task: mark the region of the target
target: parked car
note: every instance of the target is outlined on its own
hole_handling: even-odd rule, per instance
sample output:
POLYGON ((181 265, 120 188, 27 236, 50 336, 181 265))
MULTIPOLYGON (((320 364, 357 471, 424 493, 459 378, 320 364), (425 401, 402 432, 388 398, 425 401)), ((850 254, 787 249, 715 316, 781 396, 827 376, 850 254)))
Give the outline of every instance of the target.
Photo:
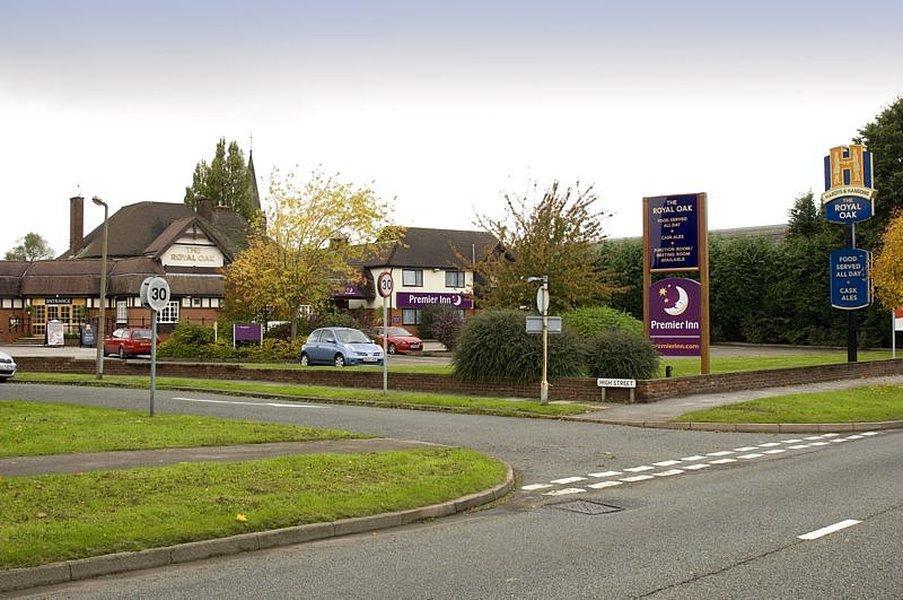
POLYGON ((15 375, 17 366, 12 357, 4 352, 0 352, 0 383, 8 381, 15 375))
MULTIPOLYGON (((423 351, 423 343, 421 339, 415 336, 405 329, 401 327, 388 327, 387 353, 391 355, 396 354, 405 354, 409 352, 423 351)), ((374 343, 383 346, 383 337, 384 327, 377 327, 373 329, 374 343)))
POLYGON ((110 337, 105 338, 103 349, 104 355, 116 355, 120 358, 126 358, 131 356, 144 355, 149 355, 151 352, 151 341, 152 333, 150 329, 136 328, 120 328, 113 331, 110 337))
POLYGON ((359 330, 341 327, 329 327, 315 330, 308 337, 301 350, 300 361, 303 366, 318 364, 325 364, 340 367, 359 364, 373 364, 382 365, 384 357, 382 348, 374 343, 369 337, 359 330))

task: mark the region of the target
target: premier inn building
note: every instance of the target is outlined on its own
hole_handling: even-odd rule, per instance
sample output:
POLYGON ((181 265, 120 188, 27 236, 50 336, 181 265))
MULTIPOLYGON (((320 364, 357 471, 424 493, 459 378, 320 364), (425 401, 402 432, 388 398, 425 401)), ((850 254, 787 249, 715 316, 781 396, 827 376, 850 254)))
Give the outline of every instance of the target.
POLYGON ((181 321, 214 323, 223 303, 224 285, 224 268, 246 244, 247 224, 244 218, 229 208, 217 206, 210 200, 200 199, 196 211, 184 204, 145 202, 125 206, 108 218, 107 298, 99 298, 102 260, 102 225, 83 237, 84 198, 70 198, 70 248, 58 259, 32 262, 0 261, 0 343, 28 337, 43 338, 47 321, 60 320, 66 333, 76 334, 81 323, 96 321, 102 300, 107 304, 106 331, 122 326, 150 326, 150 311, 139 306, 139 284, 150 275, 164 276, 170 284, 173 298, 157 318, 163 332, 181 321))

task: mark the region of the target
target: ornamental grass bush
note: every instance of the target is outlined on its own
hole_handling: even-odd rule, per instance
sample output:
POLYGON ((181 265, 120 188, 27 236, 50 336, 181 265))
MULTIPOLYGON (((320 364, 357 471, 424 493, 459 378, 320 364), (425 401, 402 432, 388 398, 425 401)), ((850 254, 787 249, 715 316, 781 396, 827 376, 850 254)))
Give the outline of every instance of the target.
MULTIPOLYGON (((525 313, 513 310, 489 310, 478 314, 466 321, 457 342, 453 358, 453 374, 462 380, 479 381, 538 381, 541 377, 542 348, 540 335, 525 333, 525 313)), ((549 379, 580 375, 584 367, 584 350, 576 335, 566 329, 560 334, 549 335, 549 379)))
POLYGON ((629 332, 612 330, 599 333, 587 343, 587 365, 590 376, 595 377, 639 379, 650 379, 657 376, 659 368, 659 357, 653 345, 640 336, 629 332))
POLYGON ((564 323, 574 331, 585 338, 591 338, 598 334, 612 330, 630 332, 639 336, 643 336, 643 326, 642 322, 626 312, 606 306, 599 305, 579 308, 566 312, 563 316, 564 323))

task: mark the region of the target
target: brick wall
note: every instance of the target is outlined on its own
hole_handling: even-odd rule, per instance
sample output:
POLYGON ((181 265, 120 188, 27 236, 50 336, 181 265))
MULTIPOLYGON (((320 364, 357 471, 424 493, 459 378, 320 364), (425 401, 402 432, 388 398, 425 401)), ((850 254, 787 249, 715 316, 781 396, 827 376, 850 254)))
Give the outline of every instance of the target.
MULTIPOLYGON (((697 394, 723 392, 847 379, 903 374, 903 359, 737 373, 642 381, 638 382, 636 397, 637 402, 653 402, 661 399, 697 394)), ((382 388, 381 372, 355 370, 352 366, 342 371, 314 369, 286 370, 244 368, 237 365, 160 362, 157 375, 230 380, 250 380, 363 388, 382 388)), ((391 373, 389 379, 390 388, 394 390, 448 393, 497 397, 539 397, 539 384, 461 382, 445 375, 391 373)), ((551 382, 550 398, 554 400, 599 401, 602 395, 593 378, 566 378, 551 382)), ((21 371, 94 373, 94 361, 76 360, 65 358, 21 357, 16 359, 21 371)), ((105 361, 105 373, 120 375, 148 375, 149 365, 146 361, 122 361, 110 358, 105 361)), ((627 390, 609 390, 609 400, 627 400, 627 390)))

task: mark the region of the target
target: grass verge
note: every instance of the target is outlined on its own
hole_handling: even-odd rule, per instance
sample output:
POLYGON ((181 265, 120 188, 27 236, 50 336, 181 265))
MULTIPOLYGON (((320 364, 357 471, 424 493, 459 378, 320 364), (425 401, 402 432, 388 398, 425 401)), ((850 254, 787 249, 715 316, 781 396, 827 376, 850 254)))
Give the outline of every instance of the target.
MULTIPOLYGON (((564 416, 587 412, 591 407, 579 404, 555 404, 541 405, 538 401, 399 391, 391 391, 384 396, 381 390, 262 382, 166 377, 157 377, 157 389, 168 389, 219 392, 234 394, 261 395, 300 400, 346 402, 394 408, 436 409, 475 414, 487 414, 503 416, 564 416)), ((140 388, 148 386, 148 377, 105 375, 102 383, 97 382, 93 375, 66 373, 20 373, 16 375, 17 381, 39 383, 59 383, 140 388)))
POLYGON ((31 477, 13 477, 0 480, 0 568, 20 567, 123 551, 129 551, 255 531, 369 515, 429 505, 486 489, 503 481, 506 471, 503 463, 466 449, 420 449, 416 450, 348 455, 305 455, 231 463, 185 463, 164 467, 31 477))
POLYGON ((136 411, 23 401, 0 401, 0 458, 65 453, 209 446, 271 442, 323 440, 360 437, 345 431, 291 425, 271 424, 188 415, 159 414, 152 418, 136 411))
POLYGON ((903 419, 903 385, 884 385, 880 386, 866 386, 837 391, 794 394, 764 398, 710 409, 685 413, 675 420, 686 422, 761 423, 819 423, 868 422, 903 419))
MULTIPOLYGON (((836 351, 814 351, 810 353, 790 353, 779 355, 757 356, 724 356, 711 358, 711 370, 712 374, 723 373, 826 365, 847 363, 847 357, 845 349, 836 351)), ((672 365, 672 377, 700 375, 700 364, 698 358, 668 358, 661 361, 659 377, 664 377, 665 365, 672 365)), ((891 353, 886 350, 859 351, 859 361, 885 360, 891 358, 891 353)))

